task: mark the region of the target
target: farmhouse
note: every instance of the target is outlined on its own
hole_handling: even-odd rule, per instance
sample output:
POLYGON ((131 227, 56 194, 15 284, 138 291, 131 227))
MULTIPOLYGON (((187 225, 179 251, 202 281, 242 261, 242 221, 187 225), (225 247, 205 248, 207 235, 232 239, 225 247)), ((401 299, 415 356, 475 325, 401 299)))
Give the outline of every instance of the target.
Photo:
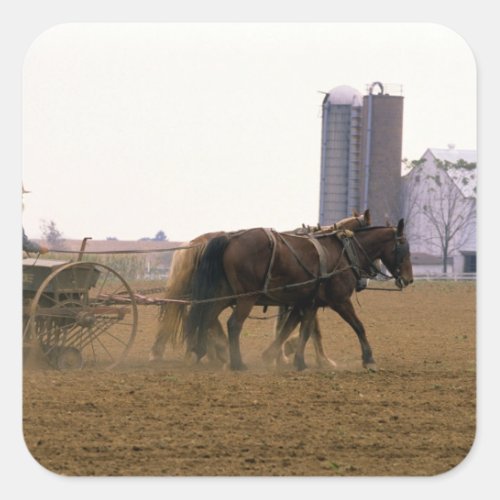
POLYGON ((418 162, 413 162, 411 170, 403 178, 403 199, 406 228, 413 254, 421 254, 420 263, 414 263, 415 274, 427 274, 432 267, 435 271, 436 257, 440 258, 440 273, 451 274, 476 273, 476 192, 477 184, 476 151, 455 149, 451 144, 447 149, 429 148, 418 162))

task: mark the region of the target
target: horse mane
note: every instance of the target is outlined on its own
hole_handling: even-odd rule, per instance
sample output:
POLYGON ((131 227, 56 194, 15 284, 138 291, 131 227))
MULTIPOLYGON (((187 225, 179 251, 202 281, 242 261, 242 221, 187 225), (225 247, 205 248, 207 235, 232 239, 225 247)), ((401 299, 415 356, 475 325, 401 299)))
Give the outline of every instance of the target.
POLYGON ((351 231, 355 233, 362 232, 371 230, 382 229, 387 229, 392 228, 390 229, 395 229, 395 227, 394 226, 390 226, 381 225, 377 226, 369 226, 356 228, 351 231))

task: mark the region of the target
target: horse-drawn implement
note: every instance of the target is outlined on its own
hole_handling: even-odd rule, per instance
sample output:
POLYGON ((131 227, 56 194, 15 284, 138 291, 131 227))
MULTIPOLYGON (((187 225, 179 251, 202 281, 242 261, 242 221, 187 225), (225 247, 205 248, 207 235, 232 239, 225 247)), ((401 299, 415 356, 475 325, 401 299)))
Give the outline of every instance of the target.
POLYGON ((135 338, 138 320, 138 311, 134 294, 125 280, 113 269, 103 264, 92 262, 31 259, 23 260, 23 307, 24 327, 23 342, 26 354, 36 348, 44 355, 51 366, 61 369, 78 369, 83 367, 108 368, 115 367, 125 358, 135 338), (122 297, 122 301, 111 300, 109 296, 122 297))

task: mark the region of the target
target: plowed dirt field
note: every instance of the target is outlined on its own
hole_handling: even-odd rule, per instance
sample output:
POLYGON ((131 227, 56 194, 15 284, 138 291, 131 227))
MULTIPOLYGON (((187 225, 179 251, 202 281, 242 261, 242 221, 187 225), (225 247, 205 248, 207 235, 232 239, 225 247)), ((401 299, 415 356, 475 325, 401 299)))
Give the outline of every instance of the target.
MULTIPOLYGON (((306 354, 309 369, 298 373, 292 367, 280 370, 265 366, 260 355, 273 337, 273 320, 250 319, 245 323, 241 340, 243 358, 249 370, 236 373, 211 367, 204 363, 194 368, 183 363, 183 350, 167 347, 165 362, 151 366, 147 355, 155 337, 157 306, 140 306, 138 336, 124 365, 112 371, 56 371, 41 364, 24 367, 24 434, 27 445, 35 459, 48 469, 62 475, 167 476, 426 476, 442 473, 462 462, 471 447, 475 436, 476 375, 476 289, 474 283, 439 283, 417 282, 401 293, 364 291, 353 300, 367 331, 379 371, 373 374, 362 369, 359 344, 353 331, 331 310, 318 313, 327 354, 337 362, 336 370, 316 368, 313 346, 308 344, 306 354)), ((254 315, 272 317, 277 311, 271 307, 264 316, 262 309, 255 309, 254 315)))

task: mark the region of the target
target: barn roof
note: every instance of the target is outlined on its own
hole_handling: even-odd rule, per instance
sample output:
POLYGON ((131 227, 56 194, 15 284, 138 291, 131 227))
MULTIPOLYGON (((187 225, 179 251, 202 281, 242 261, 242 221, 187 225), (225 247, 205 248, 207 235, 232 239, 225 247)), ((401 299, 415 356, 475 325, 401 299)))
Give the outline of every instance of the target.
MULTIPOLYGON (((460 190, 465 197, 470 198, 468 197, 476 198, 477 182, 477 169, 455 168, 447 170, 449 176, 460 190)), ((430 153, 438 160, 455 164, 461 160, 462 160, 468 163, 477 163, 477 152, 474 150, 455 149, 453 146, 446 149, 434 148, 429 148, 430 153)))
POLYGON ((429 148, 429 150, 433 155, 436 158, 443 161, 448 161, 452 163, 455 163, 460 160, 463 160, 469 163, 473 163, 477 162, 477 151, 473 150, 455 149, 453 146, 448 148, 429 148))

